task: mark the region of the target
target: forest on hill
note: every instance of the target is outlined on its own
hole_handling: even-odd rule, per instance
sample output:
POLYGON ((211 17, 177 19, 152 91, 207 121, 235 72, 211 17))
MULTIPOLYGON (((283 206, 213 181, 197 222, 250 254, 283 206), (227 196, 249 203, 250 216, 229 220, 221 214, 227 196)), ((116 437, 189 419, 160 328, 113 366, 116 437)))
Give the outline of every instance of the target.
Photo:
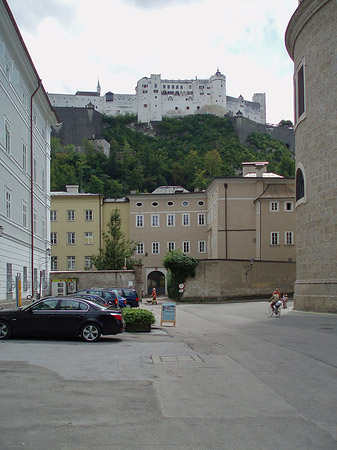
POLYGON ((151 192, 161 185, 179 185, 191 191, 195 189, 205 189, 214 177, 225 176, 239 176, 241 172, 241 162, 246 161, 269 161, 269 170, 289 178, 294 176, 294 161, 293 156, 285 143, 273 139, 267 134, 252 133, 247 140, 249 145, 242 145, 236 135, 232 125, 228 119, 210 115, 193 115, 178 119, 166 119, 154 124, 150 128, 139 125, 134 116, 103 117, 104 128, 102 135, 110 144, 110 154, 107 158, 103 152, 96 151, 90 141, 82 141, 83 152, 75 151, 72 145, 63 147, 58 139, 52 137, 51 154, 51 191, 64 191, 66 185, 78 184, 82 192, 100 193, 108 197, 121 197, 133 191, 140 192, 151 192))

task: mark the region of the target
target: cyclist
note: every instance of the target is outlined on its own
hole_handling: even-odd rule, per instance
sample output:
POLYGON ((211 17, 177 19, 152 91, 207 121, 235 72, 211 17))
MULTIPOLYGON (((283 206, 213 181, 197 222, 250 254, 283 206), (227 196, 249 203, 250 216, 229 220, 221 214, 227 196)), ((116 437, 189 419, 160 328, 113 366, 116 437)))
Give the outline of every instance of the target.
POLYGON ((273 293, 271 299, 270 297, 269 302, 271 302, 271 304, 273 311, 277 311, 279 307, 280 307, 282 303, 280 299, 281 294, 279 290, 276 288, 273 293))

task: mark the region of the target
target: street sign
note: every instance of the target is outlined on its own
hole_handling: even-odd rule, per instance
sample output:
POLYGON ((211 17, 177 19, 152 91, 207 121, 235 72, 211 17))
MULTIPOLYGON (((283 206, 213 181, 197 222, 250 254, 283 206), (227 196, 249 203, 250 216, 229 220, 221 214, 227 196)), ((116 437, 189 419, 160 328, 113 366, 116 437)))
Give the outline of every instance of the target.
POLYGON ((183 290, 185 287, 184 283, 179 283, 178 287, 180 287, 178 288, 183 290))

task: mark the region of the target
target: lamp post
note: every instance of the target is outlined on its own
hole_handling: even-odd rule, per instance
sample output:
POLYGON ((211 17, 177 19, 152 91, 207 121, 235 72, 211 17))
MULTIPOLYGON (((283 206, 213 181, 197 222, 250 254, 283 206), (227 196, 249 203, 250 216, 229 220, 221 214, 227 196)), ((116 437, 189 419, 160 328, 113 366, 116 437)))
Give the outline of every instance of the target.
POLYGON ((0 226, 0 237, 2 237, 4 230, 4 228, 1 224, 0 226))

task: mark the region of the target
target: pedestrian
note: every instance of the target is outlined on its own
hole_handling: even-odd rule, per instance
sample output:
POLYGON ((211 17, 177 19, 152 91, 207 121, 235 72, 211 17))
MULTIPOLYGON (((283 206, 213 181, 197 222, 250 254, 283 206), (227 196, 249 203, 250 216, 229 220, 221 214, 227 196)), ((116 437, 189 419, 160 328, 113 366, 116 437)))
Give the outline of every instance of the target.
POLYGON ((288 294, 286 293, 284 293, 282 299, 283 305, 283 309, 287 309, 288 298, 288 294))
POLYGON ((153 288, 152 293, 152 304, 157 304, 157 297, 156 288, 153 288))

